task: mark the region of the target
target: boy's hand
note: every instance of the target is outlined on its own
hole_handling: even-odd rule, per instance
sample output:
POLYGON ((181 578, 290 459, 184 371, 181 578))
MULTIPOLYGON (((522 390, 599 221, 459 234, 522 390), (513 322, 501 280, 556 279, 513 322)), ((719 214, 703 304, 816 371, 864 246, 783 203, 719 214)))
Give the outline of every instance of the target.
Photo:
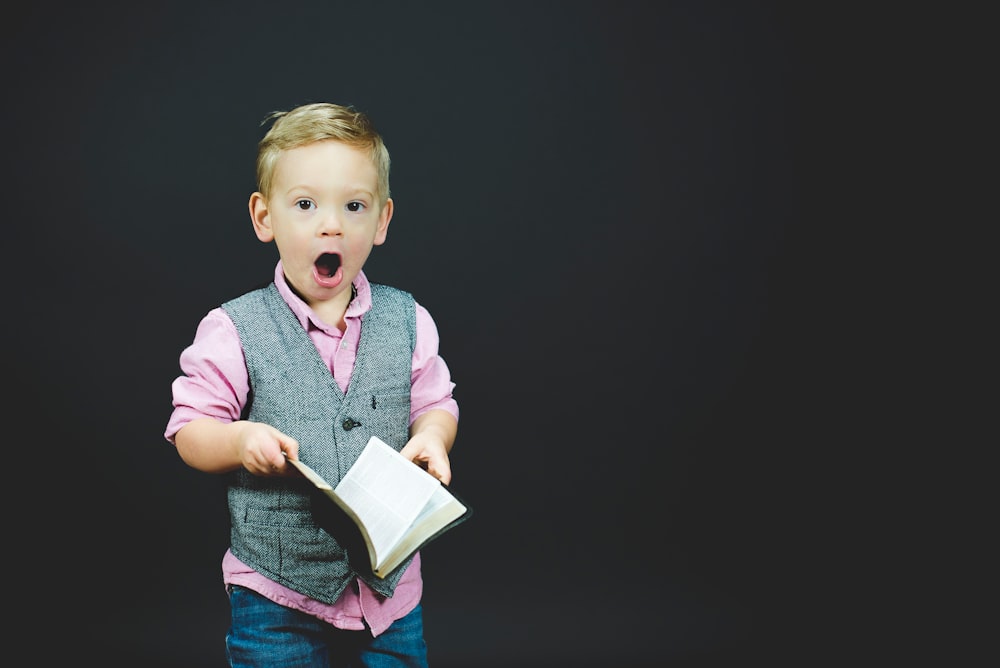
POLYGON ((425 470, 446 485, 450 483, 451 477, 450 461, 448 455, 448 450, 440 437, 431 431, 424 431, 413 435, 399 453, 425 470))
POLYGON ((242 466, 251 474, 259 476, 298 474, 297 470, 287 465, 286 457, 294 459, 298 457, 298 442, 267 424, 246 421, 241 423, 240 429, 236 439, 237 448, 242 466))

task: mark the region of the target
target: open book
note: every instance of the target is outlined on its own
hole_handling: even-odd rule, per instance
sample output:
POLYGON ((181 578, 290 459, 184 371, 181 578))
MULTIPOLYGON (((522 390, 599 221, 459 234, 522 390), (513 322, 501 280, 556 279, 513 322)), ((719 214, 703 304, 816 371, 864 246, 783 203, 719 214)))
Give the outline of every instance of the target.
POLYGON ((311 468, 298 460, 287 460, 341 508, 357 525, 367 546, 373 574, 384 578, 424 544, 463 521, 471 514, 471 510, 438 480, 374 435, 335 489, 311 468))

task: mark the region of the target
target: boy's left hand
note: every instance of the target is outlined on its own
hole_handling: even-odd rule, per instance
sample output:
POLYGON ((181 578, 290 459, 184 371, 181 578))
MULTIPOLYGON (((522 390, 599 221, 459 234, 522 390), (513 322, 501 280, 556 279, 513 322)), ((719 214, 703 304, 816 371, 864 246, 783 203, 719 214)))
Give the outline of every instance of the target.
POLYGON ((412 461, 446 485, 451 482, 451 473, 450 462, 447 449, 443 441, 434 433, 422 432, 413 435, 400 452, 403 456, 412 461))

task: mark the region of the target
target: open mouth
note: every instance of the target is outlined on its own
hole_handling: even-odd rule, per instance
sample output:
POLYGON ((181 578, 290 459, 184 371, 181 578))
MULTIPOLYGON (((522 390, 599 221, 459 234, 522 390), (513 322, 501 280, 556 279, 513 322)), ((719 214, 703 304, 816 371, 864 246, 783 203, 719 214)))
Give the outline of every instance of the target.
POLYGON ((316 260, 315 265, 316 270, 319 276, 326 278, 330 278, 335 275, 341 264, 341 259, 339 255, 330 253, 324 253, 316 260))

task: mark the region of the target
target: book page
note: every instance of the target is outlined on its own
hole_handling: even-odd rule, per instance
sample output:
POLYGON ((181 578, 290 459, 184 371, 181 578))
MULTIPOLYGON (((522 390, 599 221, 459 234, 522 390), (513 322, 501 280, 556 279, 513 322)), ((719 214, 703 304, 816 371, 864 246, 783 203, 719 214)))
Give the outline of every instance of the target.
POLYGON ((467 515, 469 509, 435 478, 376 437, 372 437, 362 454, 335 489, 316 472, 301 461, 289 459, 289 463, 298 469, 302 474, 352 518, 359 528, 367 546, 373 573, 383 578, 398 566, 406 557, 455 521, 467 515))
POLYGON ((336 494, 350 507, 364 525, 375 552, 375 564, 380 563, 398 540, 414 522, 426 504, 441 486, 438 480, 374 436, 362 454, 335 489, 336 494))
POLYGON ((438 484, 437 488, 427 504, 417 516, 408 534, 402 538, 385 559, 386 565, 380 570, 386 572, 391 570, 442 528, 466 513, 467 507, 456 498, 442 485, 438 484))

